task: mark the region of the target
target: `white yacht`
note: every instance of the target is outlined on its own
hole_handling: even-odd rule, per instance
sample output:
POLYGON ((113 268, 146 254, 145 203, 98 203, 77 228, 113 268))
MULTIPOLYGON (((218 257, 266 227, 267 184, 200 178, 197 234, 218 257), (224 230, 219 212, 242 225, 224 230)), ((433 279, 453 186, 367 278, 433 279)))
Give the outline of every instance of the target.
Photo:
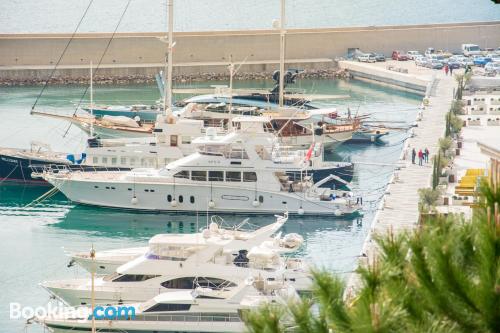
MULTIPOLYGON (((208 228, 204 229, 201 233, 211 238, 216 237, 221 237, 235 239, 246 239, 247 249, 253 242, 256 246, 262 244, 265 248, 273 250, 279 253, 287 253, 295 251, 303 244, 303 238, 299 235, 295 233, 287 234, 282 237, 280 232, 276 236, 270 237, 288 220, 288 213, 283 216, 276 215, 277 220, 272 224, 256 230, 250 231, 243 230, 248 223, 248 218, 241 222, 234 228, 224 227, 224 220, 219 216, 215 215, 211 217, 211 222, 208 228)), ((98 274, 113 274, 122 265, 139 257, 147 255, 149 251, 149 246, 142 247, 124 248, 100 251, 96 252, 94 258, 91 258, 88 252, 78 252, 69 254, 71 260, 68 266, 70 267, 76 264, 90 272, 94 272, 98 274)), ((167 235, 161 238, 166 242, 170 241, 167 235)))
POLYGON ((43 172, 43 178, 57 188, 71 200, 78 203, 108 207, 156 211, 181 211, 188 212, 203 211, 208 208, 211 212, 258 214, 274 214, 286 210, 293 214, 336 215, 352 214, 360 210, 359 198, 354 198, 351 192, 321 187, 322 185, 339 177, 329 175, 316 183, 307 171, 312 151, 312 146, 303 159, 295 155, 290 162, 300 165, 303 177, 293 179, 286 173, 287 167, 280 161, 276 161, 263 144, 254 139, 255 132, 240 131, 217 137, 214 132, 193 141, 198 148, 197 152, 169 164, 161 169, 138 168, 127 172, 114 171, 94 172, 43 172))
MULTIPOLYGON (((267 245, 269 238, 286 220, 285 216, 278 218, 277 222, 250 233, 242 233, 238 231, 219 230, 215 223, 201 233, 193 234, 163 234, 154 236, 149 242, 149 248, 147 253, 121 266, 112 274, 96 278, 94 285, 94 300, 96 304, 132 303, 145 301, 159 294, 200 287, 212 289, 212 297, 223 298, 225 292, 240 287, 249 276, 259 276, 267 282, 283 279, 297 290, 306 292, 310 290, 311 284, 307 265, 299 259, 283 259, 280 253, 267 245)), ((86 278, 44 282, 41 284, 49 293, 71 306, 90 305, 92 295, 92 280, 86 278)))
POLYGON ((92 312, 90 307, 81 307, 70 311, 33 317, 33 321, 42 325, 54 333, 91 332, 93 328, 98 332, 121 332, 140 333, 175 332, 245 332, 245 325, 242 318, 246 311, 252 310, 264 304, 283 304, 298 300, 298 296, 294 289, 282 281, 266 281, 261 277, 247 277, 246 283, 233 288, 227 288, 220 290, 216 290, 201 286, 193 290, 186 290, 156 295, 149 300, 141 303, 117 305, 113 310, 117 311, 116 317, 92 320, 92 312))

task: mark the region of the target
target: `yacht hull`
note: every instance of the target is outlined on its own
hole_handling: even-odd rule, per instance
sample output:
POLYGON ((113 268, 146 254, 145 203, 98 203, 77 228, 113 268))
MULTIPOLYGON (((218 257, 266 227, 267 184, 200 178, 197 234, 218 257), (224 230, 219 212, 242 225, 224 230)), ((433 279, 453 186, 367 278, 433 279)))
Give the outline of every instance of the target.
MULTIPOLYGON (((30 183, 42 185, 50 185, 40 178, 32 178, 32 165, 46 166, 57 164, 57 162, 51 161, 44 159, 34 159, 16 156, 4 153, 0 153, 0 181, 6 181, 22 183, 30 183)), ((60 165, 68 165, 64 163, 59 162, 60 165)))
POLYGON ((182 184, 182 186, 171 183, 161 184, 136 183, 121 181, 107 181, 103 178, 97 181, 91 177, 97 174, 91 173, 86 180, 79 179, 75 180, 63 177, 49 176, 48 181, 74 202, 83 204, 115 208, 162 212, 187 212, 206 211, 208 206, 208 211, 220 213, 269 214, 277 214, 287 211, 291 214, 312 215, 334 215, 338 216, 355 213, 360 209, 355 200, 351 198, 338 198, 334 200, 319 200, 308 196, 303 193, 282 191, 276 192, 263 189, 238 188, 222 186, 191 184, 182 184))
MULTIPOLYGON (((208 333, 217 332, 223 333, 244 332, 246 328, 241 321, 237 322, 220 321, 200 322, 174 321, 156 321, 152 322, 142 321, 134 322, 123 320, 106 321, 96 321, 96 330, 100 333, 115 333, 119 332, 138 333, 161 333, 184 332, 208 333)), ((68 321, 64 322, 46 322, 45 325, 54 333, 64 333, 87 332, 92 332, 91 325, 88 321, 79 322, 77 321, 68 321)))

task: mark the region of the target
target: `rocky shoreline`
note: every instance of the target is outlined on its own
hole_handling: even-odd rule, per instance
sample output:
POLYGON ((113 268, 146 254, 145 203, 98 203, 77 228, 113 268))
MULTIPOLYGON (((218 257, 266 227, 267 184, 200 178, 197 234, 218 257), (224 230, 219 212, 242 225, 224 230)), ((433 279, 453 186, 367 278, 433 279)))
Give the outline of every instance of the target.
MULTIPOLYGON (((142 84, 146 84, 155 83, 155 78, 151 75, 108 76, 102 76, 96 75, 94 78, 94 84, 99 85, 142 84)), ((299 79, 346 79, 351 77, 347 70, 337 69, 314 69, 312 70, 305 70, 298 75, 299 79)), ((229 80, 229 75, 226 73, 207 72, 187 75, 174 75, 174 82, 184 83, 206 81, 220 81, 229 80)), ((0 86, 24 86, 41 85, 45 84, 46 78, 17 79, 7 78, 0 78, 0 86)), ((89 77, 54 77, 48 82, 52 85, 88 85, 89 77)), ((271 80, 273 72, 250 72, 248 73, 239 73, 234 76, 234 80, 271 80)))

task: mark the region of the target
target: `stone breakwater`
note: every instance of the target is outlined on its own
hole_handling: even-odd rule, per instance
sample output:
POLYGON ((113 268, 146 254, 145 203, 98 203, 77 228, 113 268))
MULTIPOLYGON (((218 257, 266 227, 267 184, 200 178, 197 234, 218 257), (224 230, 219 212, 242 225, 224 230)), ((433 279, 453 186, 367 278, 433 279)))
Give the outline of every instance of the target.
MULTIPOLYGON (((116 76, 101 76, 98 74, 94 76, 94 83, 101 85, 139 84, 146 84, 155 83, 155 79, 153 75, 138 75, 116 76)), ((300 73, 298 77, 305 79, 345 79, 350 78, 349 72, 344 69, 307 69, 300 73)), ((173 75, 174 82, 183 83, 206 81, 220 81, 229 80, 229 73, 224 73, 207 72, 205 73, 187 74, 173 75)), ((43 85, 48 78, 35 78, 27 79, 5 78, 0 78, 0 86, 12 86, 43 85)), ((49 84, 56 85, 86 85, 89 81, 89 77, 76 77, 78 78, 60 76, 51 78, 49 84)), ((239 73, 234 76, 235 80, 271 80, 273 72, 247 72, 245 73, 239 73)))

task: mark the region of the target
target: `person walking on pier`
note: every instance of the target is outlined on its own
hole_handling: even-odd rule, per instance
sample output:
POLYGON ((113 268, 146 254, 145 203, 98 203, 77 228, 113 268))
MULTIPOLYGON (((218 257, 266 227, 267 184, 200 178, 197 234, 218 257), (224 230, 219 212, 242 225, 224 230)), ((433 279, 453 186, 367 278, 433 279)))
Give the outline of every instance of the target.
POLYGON ((448 75, 449 67, 450 66, 446 65, 444 67, 445 75, 447 76, 448 75))
POLYGON ((416 152, 415 148, 413 148, 412 153, 412 164, 415 164, 416 152))
POLYGON ((449 67, 450 76, 452 76, 453 68, 454 67, 450 66, 449 67))
POLYGON ((424 165, 423 164, 423 153, 421 149, 420 149, 418 153, 419 163, 420 166, 424 165))
POLYGON ((428 149, 426 148, 425 147, 424 153, 424 157, 425 163, 428 163, 429 159, 429 153, 430 153, 428 149))

